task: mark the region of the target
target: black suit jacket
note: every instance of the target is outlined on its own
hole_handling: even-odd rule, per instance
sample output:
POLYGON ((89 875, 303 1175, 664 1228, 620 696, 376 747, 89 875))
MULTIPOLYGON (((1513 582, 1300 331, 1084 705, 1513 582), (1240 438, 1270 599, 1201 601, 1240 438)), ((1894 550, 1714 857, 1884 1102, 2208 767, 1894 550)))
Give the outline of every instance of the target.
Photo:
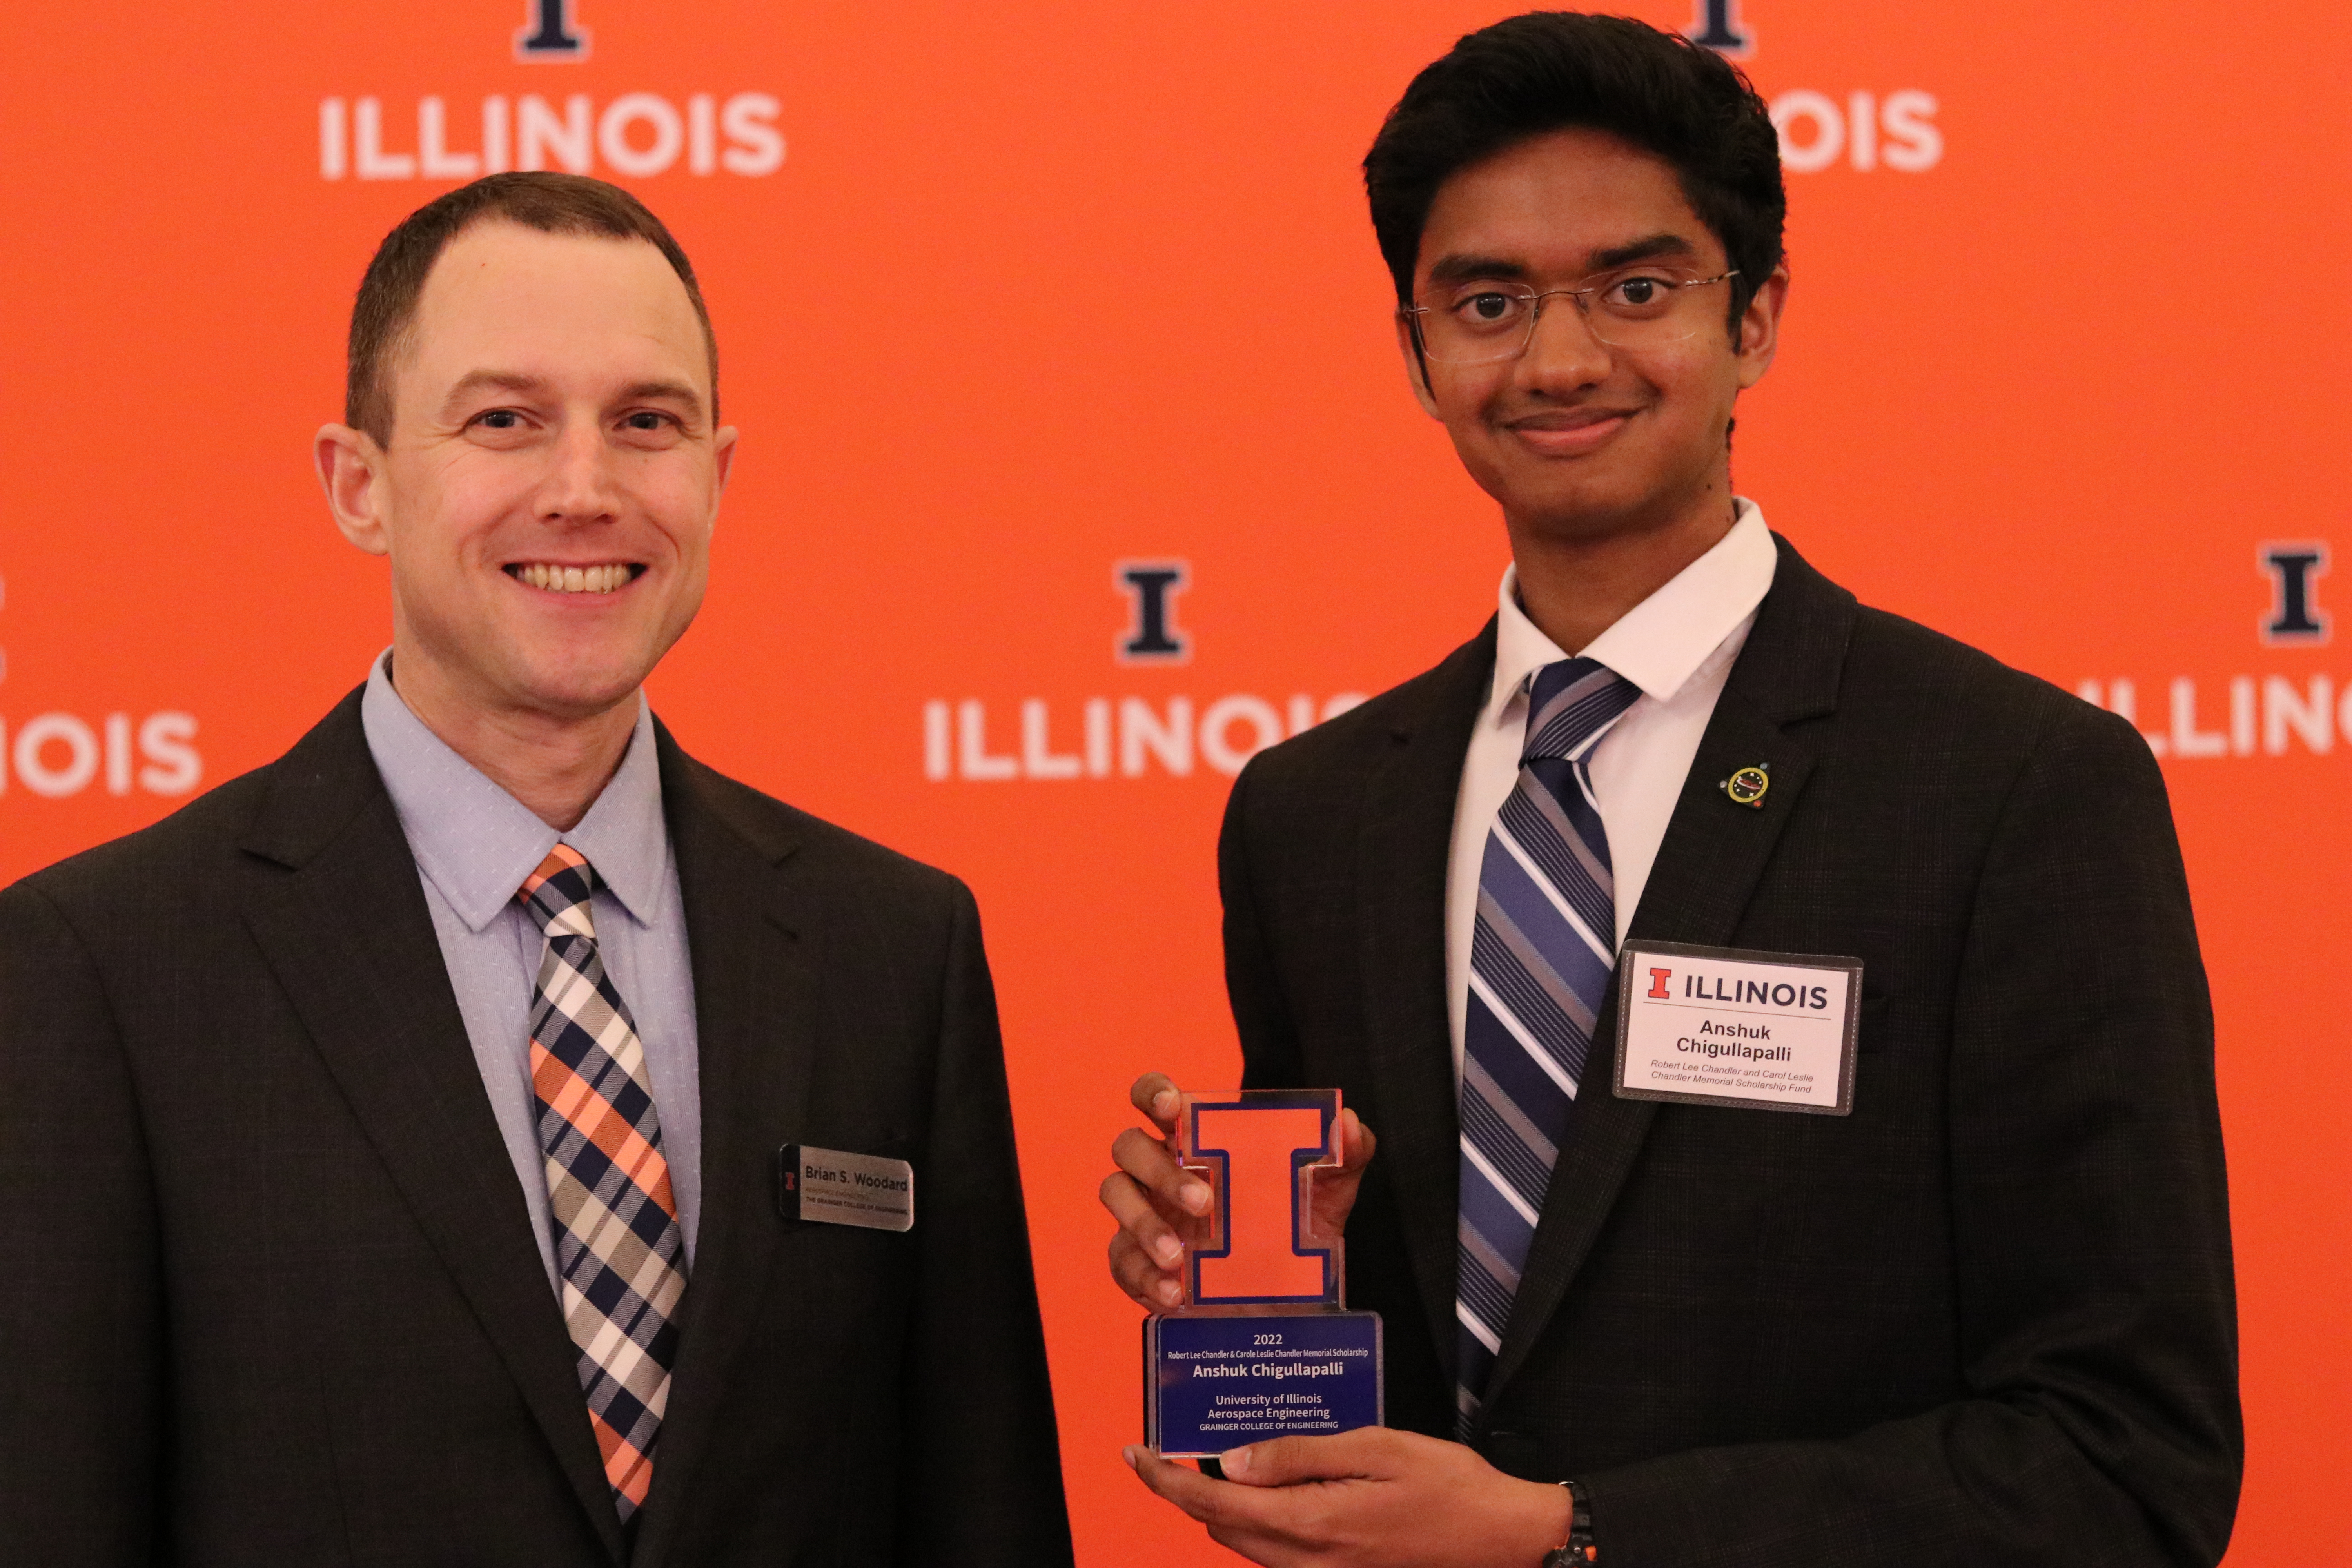
MULTIPOLYGON (((1472 1441, 1511 1474, 1583 1484, 1604 1560, 1617 1567, 2213 1563, 2228 1541, 2242 1466, 2231 1273, 2207 992, 2160 773, 2128 724, 1917 626, 1858 605, 1782 542, 1777 576, 1712 717, 1631 926, 1635 938, 1859 957, 1865 963, 1854 1107, 1849 1118, 1662 1104, 1612 1094, 1612 996, 1472 1441), (1731 804, 1717 782, 1756 763, 1771 769, 1761 810, 1731 804)), ((1350 1302, 1386 1315, 1391 1424, 1452 1436, 1458 1151, 1444 989, 1444 879, 1459 770, 1494 668, 1493 626, 1434 670, 1253 761, 1234 787, 1220 850, 1229 984, 1251 1086, 1338 1085, 1381 1139, 1348 1233, 1350 1302)))
MULTIPOLYGON (((53 1567, 99 1563, 607 1565, 629 1559, 589 1428, 570 1344, 457 1007, 410 852, 364 742, 356 692, 277 763, 225 785, 149 830, 58 864, 0 895, 0 1557, 53 1567)), ((660 767, 698 987, 704 1199, 670 1401, 634 1545, 635 1564, 1055 1563, 1071 1556, 994 1005, 973 902, 961 883, 725 779, 688 758, 658 731, 660 767), (917 1224, 907 1235, 782 1221, 772 1194, 774 1152, 793 1141, 908 1158, 917 1169, 917 1224)))

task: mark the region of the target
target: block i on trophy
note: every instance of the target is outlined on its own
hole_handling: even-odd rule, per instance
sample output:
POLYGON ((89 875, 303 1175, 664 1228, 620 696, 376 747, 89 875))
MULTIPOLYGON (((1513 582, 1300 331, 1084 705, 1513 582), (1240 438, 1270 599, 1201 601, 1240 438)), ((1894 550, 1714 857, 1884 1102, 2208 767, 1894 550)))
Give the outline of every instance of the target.
POLYGON ((1175 1136, 1179 1163, 1213 1193, 1208 1215, 1182 1228, 1184 1305, 1144 1323, 1146 1443, 1166 1458, 1206 1458, 1258 1439, 1292 1435, 1329 1435, 1383 1422, 1381 1322, 1377 1313, 1346 1310, 1342 1238, 1316 1229, 1313 1183, 1340 1164, 1339 1089, 1183 1094, 1175 1136))

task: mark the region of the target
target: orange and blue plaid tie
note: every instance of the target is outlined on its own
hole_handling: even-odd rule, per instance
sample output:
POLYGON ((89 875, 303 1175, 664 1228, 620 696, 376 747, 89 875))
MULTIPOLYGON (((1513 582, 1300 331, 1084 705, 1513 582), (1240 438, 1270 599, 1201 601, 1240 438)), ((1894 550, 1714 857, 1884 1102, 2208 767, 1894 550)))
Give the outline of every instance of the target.
POLYGON ((546 937, 530 1013, 530 1062, 564 1317, 578 1352, 577 1367, 610 1488, 625 1527, 646 1500, 677 1342, 677 1310, 686 1285, 683 1237, 639 1036, 600 957, 590 905, 599 879, 583 855, 560 843, 517 893, 546 937))

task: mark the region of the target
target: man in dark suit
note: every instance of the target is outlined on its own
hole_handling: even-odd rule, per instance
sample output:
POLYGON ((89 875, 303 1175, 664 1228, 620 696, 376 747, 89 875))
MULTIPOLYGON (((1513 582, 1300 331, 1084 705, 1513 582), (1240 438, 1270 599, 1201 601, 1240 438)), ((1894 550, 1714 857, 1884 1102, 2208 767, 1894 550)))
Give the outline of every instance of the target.
POLYGON ((392 564, 395 640, 367 681, 282 757, 135 836, 73 858, 0 892, 0 1528, 8 1560, 49 1564, 1066 1564, 1070 1547, 993 999, 972 900, 961 884, 697 764, 650 716, 640 686, 696 613, 735 431, 717 424, 715 354, 692 269, 662 225, 625 192, 575 176, 515 174, 477 183, 419 210, 384 242, 354 308, 348 420, 320 431, 318 464, 340 527, 392 564), (912 1228, 819 1224, 779 1189, 786 1143, 911 1166, 912 1228))
MULTIPOLYGON (((1263 1441, 1224 1456, 1221 1479, 1130 1449, 1144 1481, 1260 1563, 1465 1565, 2212 1564, 2227 1545, 2242 1462, 2227 1212, 2206 988, 2161 777, 2130 726, 1925 628, 1855 604, 1729 489, 1731 414, 1771 361, 1787 280, 1775 134, 1752 89, 1720 58, 1628 20, 1538 13, 1473 34, 1414 81, 1365 163, 1413 389, 1503 511, 1515 555, 1493 623, 1429 673, 1254 761, 1234 786, 1220 850, 1228 978, 1249 1087, 1340 1087, 1347 1162, 1318 1203, 1346 1227, 1350 1304, 1385 1317, 1388 1430, 1263 1441), (1662 1101, 1619 1092, 1620 948, 1650 942, 1726 950, 1735 964, 1834 954, 1862 967, 1849 1115, 1809 1114, 1769 1095, 1662 1101)), ((1155 1310, 1177 1301, 1175 1228, 1209 1196, 1139 1130, 1115 1148, 1113 1275, 1155 1310)), ((1134 1098, 1166 1134, 1174 1086, 1152 1074, 1134 1098)))

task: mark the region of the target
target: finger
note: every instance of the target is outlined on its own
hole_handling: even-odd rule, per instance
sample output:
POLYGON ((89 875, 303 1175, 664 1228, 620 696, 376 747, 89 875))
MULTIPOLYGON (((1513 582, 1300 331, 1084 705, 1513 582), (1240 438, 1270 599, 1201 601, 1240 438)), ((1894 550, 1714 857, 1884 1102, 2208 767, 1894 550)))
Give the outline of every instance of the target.
POLYGON ((1134 1179, 1120 1172, 1106 1177, 1098 1189, 1098 1198, 1119 1225, 1123 1235, 1131 1237, 1142 1253, 1154 1260, 1160 1269, 1173 1271, 1182 1258, 1182 1241, 1134 1179))
POLYGON ((1340 1164, 1317 1173, 1313 1189, 1313 1229, 1318 1236, 1328 1237, 1343 1234, 1362 1181, 1377 1146, 1376 1137, 1352 1110, 1343 1110, 1338 1126, 1340 1164))
POLYGON ((1162 1458, 1141 1446, 1129 1446, 1122 1450, 1122 1456, 1151 1490, 1204 1525, 1216 1523, 1226 1515, 1217 1493, 1224 1484, 1162 1458))
POLYGON ((1148 1072, 1137 1079, 1130 1089, 1130 1100, 1135 1108, 1153 1121, 1163 1136, 1172 1132, 1181 1105, 1181 1093, 1166 1075, 1157 1072, 1148 1072))
POLYGON ((1252 1492, 1213 1479, 1161 1458, 1142 1447, 1130 1447, 1122 1455, 1149 1487, 1206 1527, 1212 1540, 1266 1568, 1313 1568, 1329 1558, 1310 1547, 1292 1526, 1291 1515, 1297 1510, 1296 1493, 1252 1492))
POLYGON ((1307 1481, 1379 1478, 1395 1471, 1394 1434, 1384 1428, 1368 1427, 1331 1436, 1296 1436, 1269 1439, 1233 1449, 1220 1456, 1221 1468, 1228 1482, 1254 1488, 1281 1488, 1307 1481))
POLYGON ((1115 1234, 1108 1249, 1109 1265, 1114 1279, 1135 1302, 1152 1311, 1167 1311, 1182 1304, 1181 1284, 1148 1257, 1125 1231, 1115 1234))
POLYGON ((1289 1544, 1282 1519, 1295 1500, 1283 1493, 1250 1492, 1166 1459, 1138 1445, 1123 1449, 1123 1456, 1149 1488, 1210 1529, 1216 1540, 1262 1563, 1288 1562, 1291 1557, 1267 1555, 1289 1544))
POLYGON ((1112 1152, 1115 1163, 1160 1204, 1167 1215, 1205 1215, 1211 1205, 1211 1192, 1205 1182, 1186 1173, 1166 1147, 1139 1130, 1132 1128, 1123 1131, 1115 1141, 1112 1152))
POLYGON ((1148 1190, 1157 1190, 1182 1179, 1182 1170, 1166 1145, 1140 1129, 1132 1127, 1122 1130, 1115 1138, 1111 1152, 1115 1163, 1148 1190))

